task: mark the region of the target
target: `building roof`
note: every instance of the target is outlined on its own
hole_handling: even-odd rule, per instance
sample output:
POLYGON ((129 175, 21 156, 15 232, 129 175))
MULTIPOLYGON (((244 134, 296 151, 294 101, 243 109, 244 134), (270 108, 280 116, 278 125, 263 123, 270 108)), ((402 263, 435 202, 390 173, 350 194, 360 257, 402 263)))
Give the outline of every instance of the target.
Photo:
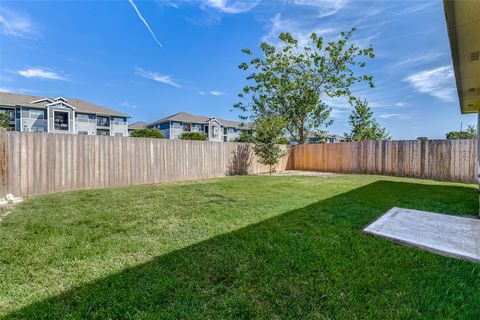
POLYGON ((455 75, 460 105, 462 113, 476 113, 480 112, 480 11, 480 1, 464 1, 444 0, 444 6, 448 32, 450 42, 452 59, 455 75))
POLYGON ((70 99, 59 98, 54 98, 35 96, 20 94, 5 92, 0 92, 0 105, 7 106, 24 106, 40 108, 46 108, 48 104, 52 103, 56 99, 59 101, 65 101, 66 104, 70 105, 75 108, 79 112, 91 113, 103 115, 109 115, 123 117, 130 117, 129 115, 110 109, 79 99, 74 98, 70 99), (31 103, 36 101, 36 103, 31 103))
POLYGON ((248 123, 244 123, 237 121, 232 121, 214 117, 200 116, 193 115, 185 112, 180 112, 165 118, 156 121, 149 124, 149 126, 156 125, 167 122, 172 121, 191 123, 206 124, 212 119, 214 119, 221 123, 224 127, 243 128, 248 127, 248 123))
POLYGON ((142 121, 138 121, 133 123, 128 126, 128 129, 131 130, 145 129, 147 127, 148 123, 142 121))

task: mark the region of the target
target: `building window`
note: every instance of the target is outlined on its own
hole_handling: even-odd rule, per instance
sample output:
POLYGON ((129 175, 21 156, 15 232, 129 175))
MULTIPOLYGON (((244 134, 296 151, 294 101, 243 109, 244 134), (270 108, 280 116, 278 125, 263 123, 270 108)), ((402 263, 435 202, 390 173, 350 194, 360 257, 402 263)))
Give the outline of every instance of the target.
POLYGON ((69 129, 69 125, 68 120, 69 116, 68 112, 58 111, 54 111, 54 130, 68 131, 69 129))
POLYGON ((118 117, 112 117, 111 120, 113 123, 113 125, 125 125, 126 123, 126 118, 118 117))
POLYGON ((30 110, 30 118, 35 119, 44 119, 45 117, 45 112, 42 110, 30 110))
POLYGON ((224 135, 228 134, 227 133, 227 129, 228 128, 224 127, 224 135))
POLYGON ((77 122, 82 122, 87 123, 89 122, 94 123, 95 121, 95 115, 93 114, 78 114, 77 112, 76 117, 77 122))
POLYGON ((108 130, 99 130, 101 129, 97 130, 97 136, 110 136, 110 131, 108 130))
POLYGON ((182 123, 180 122, 172 122, 172 127, 179 128, 183 127, 182 126, 182 123))
POLYGON ((105 127, 109 127, 110 125, 110 121, 109 117, 101 116, 97 116, 97 126, 105 127))
POLYGON ((163 123, 159 125, 157 125, 157 129, 158 128, 161 130, 169 129, 170 124, 167 122, 168 123, 163 123))
POLYGON ((183 131, 188 132, 192 131, 191 130, 191 125, 188 123, 183 123, 183 131))
POLYGON ((228 136, 224 136, 223 140, 225 141, 223 142, 228 142, 227 137, 228 136))

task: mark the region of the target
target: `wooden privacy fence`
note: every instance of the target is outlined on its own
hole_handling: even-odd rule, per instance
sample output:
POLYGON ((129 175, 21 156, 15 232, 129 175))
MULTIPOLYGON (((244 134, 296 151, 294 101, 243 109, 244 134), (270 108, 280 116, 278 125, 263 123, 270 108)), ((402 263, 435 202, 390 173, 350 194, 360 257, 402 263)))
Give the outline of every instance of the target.
POLYGON ((462 182, 476 182, 477 172, 476 159, 477 145, 476 140, 466 140, 394 141, 380 141, 358 142, 327 144, 311 144, 296 146, 292 149, 290 161, 292 169, 343 173, 360 173, 399 176, 433 179, 462 182))
MULTIPOLYGON (((0 129, 0 194, 12 193, 16 196, 26 196, 81 189, 119 186, 220 177, 228 175, 267 172, 269 168, 259 164, 249 144, 137 138, 90 136, 66 134, 20 132, 10 132, 0 129)), ((286 169, 288 156, 283 158, 276 168, 282 170, 286 169)))

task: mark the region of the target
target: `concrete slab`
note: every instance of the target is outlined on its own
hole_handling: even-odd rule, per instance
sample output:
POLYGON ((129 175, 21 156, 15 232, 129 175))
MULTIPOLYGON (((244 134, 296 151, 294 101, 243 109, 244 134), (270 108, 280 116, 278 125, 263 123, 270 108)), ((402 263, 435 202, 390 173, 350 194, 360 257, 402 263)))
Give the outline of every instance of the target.
POLYGON ((414 246, 432 252, 451 257, 470 261, 480 263, 480 219, 468 217, 455 216, 401 208, 393 208, 368 226, 363 230, 365 233, 414 246))

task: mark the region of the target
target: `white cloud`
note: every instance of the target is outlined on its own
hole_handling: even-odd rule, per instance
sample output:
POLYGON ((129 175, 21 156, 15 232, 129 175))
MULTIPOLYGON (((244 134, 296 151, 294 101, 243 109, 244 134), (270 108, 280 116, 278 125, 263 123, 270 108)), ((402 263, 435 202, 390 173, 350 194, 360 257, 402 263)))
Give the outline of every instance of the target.
POLYGON ((406 103, 402 102, 398 102, 394 104, 396 105, 395 106, 401 107, 406 105, 406 103))
POLYGON ((162 47, 162 45, 149 25, 140 12, 137 7, 133 0, 129 0, 129 2, 132 6, 136 12, 138 16, 143 23, 144 24, 151 35, 156 43, 158 44, 158 46, 162 47))
POLYGON ((218 11, 222 13, 233 14, 237 14, 247 12, 256 7, 260 0, 166 0, 159 2, 164 5, 176 8, 180 5, 185 4, 191 4, 196 5, 202 9, 206 10, 211 9, 218 11))
POLYGON ((403 80, 409 83, 416 90, 422 93, 425 93, 447 102, 454 101, 455 97, 455 85, 453 79, 453 71, 451 66, 444 66, 436 68, 422 71, 413 74, 407 77, 403 80))
POLYGON ((430 53, 423 54, 421 55, 406 57, 393 65, 397 67, 421 65, 421 64, 430 63, 433 61, 439 60, 437 59, 445 54, 444 53, 438 52, 428 52, 430 53))
POLYGON ((347 110, 338 109, 334 108, 333 107, 330 113, 330 117, 333 118, 345 118, 347 116, 348 112, 347 110))
POLYGON ((395 14, 397 16, 402 16, 406 15, 410 16, 419 12, 429 9, 437 3, 434 1, 428 1, 423 3, 420 1, 417 2, 413 1, 410 3, 413 5, 408 5, 410 4, 409 2, 405 2, 406 7, 395 14))
POLYGON ((35 38, 41 36, 37 29, 33 24, 29 17, 20 14, 6 9, 0 6, 0 20, 1 32, 6 35, 19 37, 26 38, 35 38))
POLYGON ((390 113, 392 114, 380 114, 379 117, 383 119, 396 119, 400 120, 409 119, 411 116, 408 114, 390 113))
POLYGON ((230 0, 207 0, 206 5, 213 8, 225 13, 234 14, 243 13, 251 10, 258 4, 259 0, 244 0, 242 1, 238 0, 234 1, 230 0))
POLYGON ((181 86, 172 79, 169 75, 165 75, 155 72, 147 71, 141 68, 136 68, 136 74, 145 78, 159 82, 173 87, 180 88, 181 86))
POLYGON ((310 35, 314 32, 318 35, 323 36, 338 32, 335 28, 330 27, 326 27, 322 28, 316 24, 312 24, 310 19, 283 19, 280 13, 278 13, 272 18, 268 33, 262 37, 262 41, 269 42, 274 42, 278 41, 278 37, 280 33, 285 32, 289 32, 296 39, 297 39, 300 47, 307 45, 310 39, 310 35))
POLYGON ((287 2, 296 5, 308 6, 315 7, 318 11, 318 17, 324 17, 329 16, 334 14, 343 8, 348 2, 348 0, 287 0, 287 2))
POLYGON ((130 109, 136 109, 137 107, 137 106, 126 101, 125 101, 120 104, 120 105, 125 108, 130 109))
POLYGON ((22 70, 18 70, 16 73, 24 77, 29 78, 47 79, 50 80, 62 80, 64 81, 68 79, 64 76, 63 76, 56 72, 50 70, 43 67, 33 67, 35 68, 31 68, 22 70))
POLYGON ((214 96, 220 96, 225 95, 225 93, 217 90, 211 90, 209 93, 214 96))

